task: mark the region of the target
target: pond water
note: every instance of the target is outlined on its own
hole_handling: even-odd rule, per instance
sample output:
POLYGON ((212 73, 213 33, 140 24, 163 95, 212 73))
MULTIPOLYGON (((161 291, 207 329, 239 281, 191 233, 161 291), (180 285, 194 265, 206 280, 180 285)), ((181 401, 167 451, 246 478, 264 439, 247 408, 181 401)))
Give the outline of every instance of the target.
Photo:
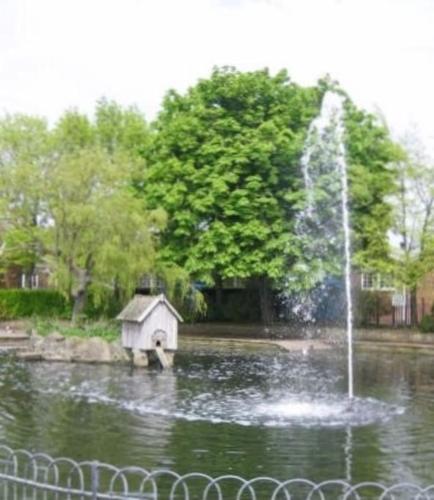
POLYGON ((96 459, 120 466, 135 465, 147 468, 169 468, 183 474, 197 470, 214 476, 231 473, 249 478, 265 474, 280 479, 303 477, 315 481, 340 478, 356 482, 368 480, 384 482, 411 481, 424 485, 434 481, 434 359, 424 355, 355 351, 355 404, 349 409, 346 398, 346 360, 343 352, 319 352, 304 356, 270 350, 218 349, 204 347, 178 353, 174 371, 134 370, 124 367, 51 363, 24 363, 0 357, 0 443, 75 459, 96 459))

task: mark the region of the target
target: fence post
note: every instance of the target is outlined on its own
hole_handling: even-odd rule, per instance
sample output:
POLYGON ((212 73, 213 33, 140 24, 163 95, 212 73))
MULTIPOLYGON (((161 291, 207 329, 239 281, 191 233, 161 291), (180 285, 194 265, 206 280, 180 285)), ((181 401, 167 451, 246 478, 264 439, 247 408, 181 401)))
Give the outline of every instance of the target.
POLYGON ((98 499, 99 487, 99 462, 97 461, 93 461, 91 465, 91 482, 92 500, 96 500, 98 499))

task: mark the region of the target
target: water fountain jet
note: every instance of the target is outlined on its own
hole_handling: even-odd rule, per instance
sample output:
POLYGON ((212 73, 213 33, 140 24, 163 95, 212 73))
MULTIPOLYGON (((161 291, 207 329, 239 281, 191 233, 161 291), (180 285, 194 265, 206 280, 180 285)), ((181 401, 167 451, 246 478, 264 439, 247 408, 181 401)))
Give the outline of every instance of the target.
MULTIPOLYGON (((344 262, 343 271, 345 283, 348 386, 348 397, 350 401, 354 398, 353 379, 353 318, 351 288, 351 236, 348 203, 348 178, 344 138, 345 134, 344 123, 344 98, 336 92, 328 91, 324 95, 319 116, 313 120, 309 128, 305 149, 301 162, 306 192, 306 206, 297 220, 296 231, 304 243, 304 262, 298 263, 298 273, 305 273, 309 268, 311 287, 322 285, 328 274, 338 274, 341 267, 342 253, 344 262)), ((304 314, 305 319, 313 320, 313 298, 307 293, 304 314)))

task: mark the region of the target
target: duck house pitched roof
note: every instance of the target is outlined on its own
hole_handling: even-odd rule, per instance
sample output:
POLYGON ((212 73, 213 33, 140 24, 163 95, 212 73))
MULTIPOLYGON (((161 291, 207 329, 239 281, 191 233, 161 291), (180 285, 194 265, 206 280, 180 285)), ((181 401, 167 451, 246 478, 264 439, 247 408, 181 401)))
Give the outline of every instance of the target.
POLYGON ((159 303, 164 303, 174 316, 181 322, 184 322, 180 315, 167 299, 164 294, 161 294, 156 296, 144 295, 135 295, 132 299, 116 318, 117 320, 135 322, 142 322, 154 309, 159 303))

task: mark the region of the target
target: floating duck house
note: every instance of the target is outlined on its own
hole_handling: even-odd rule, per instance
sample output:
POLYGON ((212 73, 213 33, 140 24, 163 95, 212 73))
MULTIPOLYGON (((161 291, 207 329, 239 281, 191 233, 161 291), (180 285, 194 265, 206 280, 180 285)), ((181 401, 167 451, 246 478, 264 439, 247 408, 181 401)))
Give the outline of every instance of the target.
POLYGON ((155 296, 141 295, 136 295, 116 318, 122 322, 122 346, 126 349, 131 350, 134 355, 140 352, 149 355, 155 354, 163 367, 170 366, 173 364, 173 357, 178 345, 178 322, 183 321, 180 315, 163 294, 155 296))

